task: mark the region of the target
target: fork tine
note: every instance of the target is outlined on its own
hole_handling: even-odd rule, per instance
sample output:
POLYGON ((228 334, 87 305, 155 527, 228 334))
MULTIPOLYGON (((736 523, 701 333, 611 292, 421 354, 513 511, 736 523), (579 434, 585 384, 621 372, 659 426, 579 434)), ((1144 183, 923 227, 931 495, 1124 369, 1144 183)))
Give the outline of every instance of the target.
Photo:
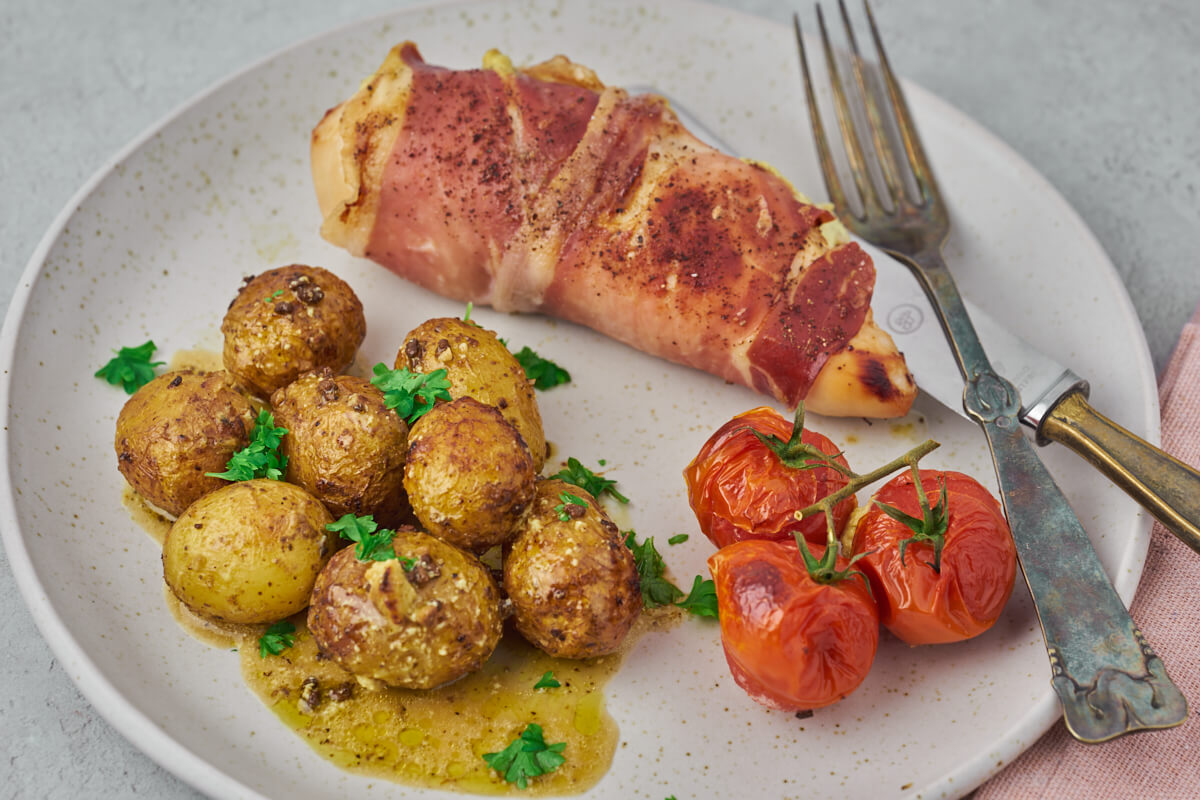
POLYGON ((811 126, 825 183, 831 200, 841 214, 848 206, 846 196, 835 165, 817 102, 804 44, 799 15, 794 12, 793 21, 811 126))
POLYGON ((882 209, 876 189, 867 168, 865 158, 838 68, 836 62, 834 50, 830 41, 820 4, 816 7, 818 23, 835 101, 835 109, 850 170, 863 205, 863 216, 869 216, 872 209, 882 209))
POLYGON ((907 155, 909 164, 921 194, 922 206, 940 199, 940 190, 918 135, 900 85, 891 68, 868 0, 864 0, 864 7, 892 108, 907 155))
POLYGON ((877 99, 877 91, 869 87, 865 78, 865 63, 858 45, 844 0, 837 0, 846 35, 850 47, 852 72, 868 117, 872 143, 883 178, 893 203, 903 202, 904 194, 900 176, 900 168, 893 149, 886 139, 885 125, 877 99))

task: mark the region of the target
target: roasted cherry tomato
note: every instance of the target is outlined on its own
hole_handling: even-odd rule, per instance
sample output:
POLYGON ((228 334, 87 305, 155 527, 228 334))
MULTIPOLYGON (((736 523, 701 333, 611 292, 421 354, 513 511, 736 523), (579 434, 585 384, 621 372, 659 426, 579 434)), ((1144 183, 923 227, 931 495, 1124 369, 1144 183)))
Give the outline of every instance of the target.
MULTIPOLYGON (((879 638, 879 613, 862 575, 849 574, 826 584, 813 579, 794 541, 745 540, 721 549, 708 559, 716 589, 723 647, 735 682, 760 704, 780 710, 807 710, 822 707, 840 700, 860 685, 873 662, 879 638)), ((812 555, 818 560, 826 553, 823 545, 809 545, 812 555)), ((848 561, 836 556, 836 570, 845 571, 848 561)))
POLYGON ((982 633, 995 623, 1011 594, 1017 569, 1015 546, 1001 507, 989 491, 972 478, 961 473, 920 470, 921 480, 930 513, 923 511, 911 471, 890 480, 873 497, 870 505, 853 524, 852 554, 868 553, 854 564, 869 576, 883 625, 900 639, 911 645, 961 641, 982 633), (914 536, 916 530, 889 515, 878 503, 900 510, 917 528, 930 527, 935 535, 944 523, 944 537, 938 553, 937 537, 914 536))
MULTIPOLYGON (((831 467, 788 467, 773 450, 749 429, 774 438, 784 447, 807 446, 815 455, 823 454, 846 468, 847 463, 827 436, 803 428, 799 443, 791 441, 795 424, 768 407, 759 407, 734 417, 716 430, 684 471, 690 503, 702 530, 719 548, 744 539, 789 540, 797 530, 812 543, 825 543, 827 526, 824 512, 797 522, 793 514, 844 487, 849 479, 831 467)), ((835 530, 840 531, 857 503, 852 495, 834 506, 835 530)), ((797 419, 802 425, 803 413, 798 410, 797 419)))

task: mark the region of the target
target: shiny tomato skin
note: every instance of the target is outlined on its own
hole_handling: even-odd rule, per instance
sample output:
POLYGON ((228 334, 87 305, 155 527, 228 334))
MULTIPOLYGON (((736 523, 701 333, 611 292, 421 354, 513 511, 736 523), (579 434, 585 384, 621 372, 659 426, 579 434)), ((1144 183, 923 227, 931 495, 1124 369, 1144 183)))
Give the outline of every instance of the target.
MULTIPOLYGON (((722 642, 734 680, 752 699, 770 708, 792 711, 815 709, 832 704, 856 689, 867 675, 875 655, 879 637, 878 610, 862 577, 852 576, 833 584, 818 583, 809 576, 794 541, 744 540, 723 548, 708 559, 717 592, 722 642)), ((823 545, 809 546, 818 559, 824 551, 823 545)), ((838 570, 846 567, 845 559, 838 557, 838 570)))
MULTIPOLYGON (((747 429, 751 427, 765 434, 773 434, 786 441, 791 436, 793 424, 770 407, 758 407, 734 417, 715 431, 684 471, 690 503, 702 531, 719 548, 744 539, 787 540, 798 530, 809 542, 824 543, 827 537, 825 514, 816 514, 799 522, 793 517, 795 512, 844 487, 849 479, 831 468, 795 469, 786 466, 747 429)), ((802 441, 830 455, 838 454, 838 449, 826 436, 806 428, 802 433, 802 441)), ((840 532, 857 503, 853 495, 834 507, 835 530, 840 532)), ((836 462, 847 467, 846 459, 839 455, 836 462)))
POLYGON ((911 471, 893 478, 874 495, 870 506, 855 523, 852 550, 854 554, 872 551, 854 564, 870 577, 882 624, 897 637, 911 645, 945 643, 966 640, 987 631, 999 617, 1011 594, 1017 569, 1016 553, 1008 524, 996 499, 978 481, 962 473, 921 470, 921 481, 931 505, 939 502, 942 478, 946 480, 949 520, 938 573, 933 570, 934 548, 930 542, 910 542, 902 565, 898 543, 912 535, 909 528, 889 517, 874 504, 877 500, 919 518, 921 513, 911 471))

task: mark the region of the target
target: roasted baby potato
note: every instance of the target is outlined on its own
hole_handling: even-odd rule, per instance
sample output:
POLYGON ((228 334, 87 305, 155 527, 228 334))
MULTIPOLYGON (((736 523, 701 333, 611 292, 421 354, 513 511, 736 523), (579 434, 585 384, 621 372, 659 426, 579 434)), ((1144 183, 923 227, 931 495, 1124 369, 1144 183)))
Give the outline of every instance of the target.
POLYGON ((383 685, 416 689, 432 688, 457 679, 480 668, 494 651, 502 632, 498 587, 487 569, 474 557, 423 532, 401 527, 391 541, 397 558, 383 561, 358 561, 353 546, 340 550, 320 574, 314 587, 306 624, 321 650, 371 689, 383 685), (410 559, 408 569, 400 558, 410 559))
POLYGON ((261 479, 234 483, 200 498, 182 513, 166 535, 162 557, 166 582, 178 599, 199 615, 230 623, 272 623, 306 608, 316 576, 337 548, 337 536, 325 529, 333 518, 317 499, 297 486, 279 481, 261 479))
POLYGON ((119 470, 138 493, 155 505, 175 516, 200 497, 225 485, 225 481, 204 474, 224 471, 231 455, 247 445, 254 426, 255 414, 248 399, 238 392, 230 375, 223 371, 207 373, 183 370, 164 373, 143 386, 126 402, 117 419, 115 445, 119 470))
POLYGON ((618 529, 587 491, 554 478, 538 481, 534 501, 503 561, 503 585, 512 603, 517 630, 535 646, 554 657, 585 658, 613 653, 620 645, 642 609, 640 582, 633 555, 624 543, 618 529))
POLYGON ((304 375, 271 396, 276 425, 288 430, 281 443, 281 453, 288 458, 286 479, 306 489, 324 503, 336 519, 346 514, 371 515, 382 527, 393 528, 412 519, 403 483, 404 467, 408 450, 408 426, 395 412, 385 406, 382 392, 365 379, 349 376, 337 376, 327 367, 304 375))
POLYGON ((326 366, 339 373, 350 365, 365 336, 366 325, 361 303, 351 288, 335 275, 319 267, 294 264, 267 271, 247 281, 229 307, 221 325, 224 337, 223 360, 226 369, 249 389, 264 399, 306 372, 326 366))
POLYGON ((409 333, 396 358, 394 369, 405 367, 412 371, 425 373, 444 368, 451 383, 451 397, 470 396, 484 404, 496 407, 521 435, 533 456, 535 473, 541 471, 546 455, 546 445, 542 422, 533 387, 520 364, 493 332, 457 318, 437 318, 426 321, 409 333))
POLYGON ((471 397, 461 397, 452 401, 439 403, 414 423, 409 438, 409 454, 403 482, 415 515, 430 534, 464 549, 480 552, 511 539, 520 520, 534 494, 535 474, 534 461, 523 439, 495 407, 486 405, 471 397))

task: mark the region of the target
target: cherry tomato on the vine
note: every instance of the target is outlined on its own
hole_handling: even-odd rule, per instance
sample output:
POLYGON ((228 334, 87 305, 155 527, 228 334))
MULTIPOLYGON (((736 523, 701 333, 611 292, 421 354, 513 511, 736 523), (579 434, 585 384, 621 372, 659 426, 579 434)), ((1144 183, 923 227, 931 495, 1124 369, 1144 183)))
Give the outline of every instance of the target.
POLYGON ((909 645, 943 643, 965 640, 988 630, 1000 615, 1012 591, 1017 565, 1010 530, 998 502, 985 487, 963 473, 919 470, 931 514, 927 515, 921 506, 911 471, 897 476, 884 485, 853 524, 852 554, 868 553, 854 564, 869 576, 883 625, 909 645), (933 537, 916 536, 913 527, 889 515, 878 503, 900 510, 916 528, 933 527, 933 537), (945 530, 939 553, 936 533, 945 530))
MULTIPOLYGON (((793 514, 847 485, 848 478, 829 466, 791 467, 750 429, 789 445, 795 424, 768 407, 759 407, 735 416, 715 431, 684 471, 690 503, 701 529, 719 548, 744 539, 789 540, 797 530, 810 542, 825 543, 827 526, 824 512, 797 521, 793 514)), ((821 434, 804 428, 799 443, 847 468, 847 463, 833 443, 821 434)), ((834 529, 840 531, 857 503, 852 495, 834 506, 834 529)))
MULTIPOLYGON (((816 580, 803 560, 795 541, 744 540, 723 548, 708 559, 717 594, 723 647, 735 682, 760 704, 780 710, 810 710, 839 701, 861 684, 873 662, 879 638, 878 610, 861 575, 848 574, 827 583, 816 580)), ((819 561, 826 551, 823 545, 808 545, 813 556, 819 561)), ((835 569, 844 573, 849 562, 838 556, 835 569)))

